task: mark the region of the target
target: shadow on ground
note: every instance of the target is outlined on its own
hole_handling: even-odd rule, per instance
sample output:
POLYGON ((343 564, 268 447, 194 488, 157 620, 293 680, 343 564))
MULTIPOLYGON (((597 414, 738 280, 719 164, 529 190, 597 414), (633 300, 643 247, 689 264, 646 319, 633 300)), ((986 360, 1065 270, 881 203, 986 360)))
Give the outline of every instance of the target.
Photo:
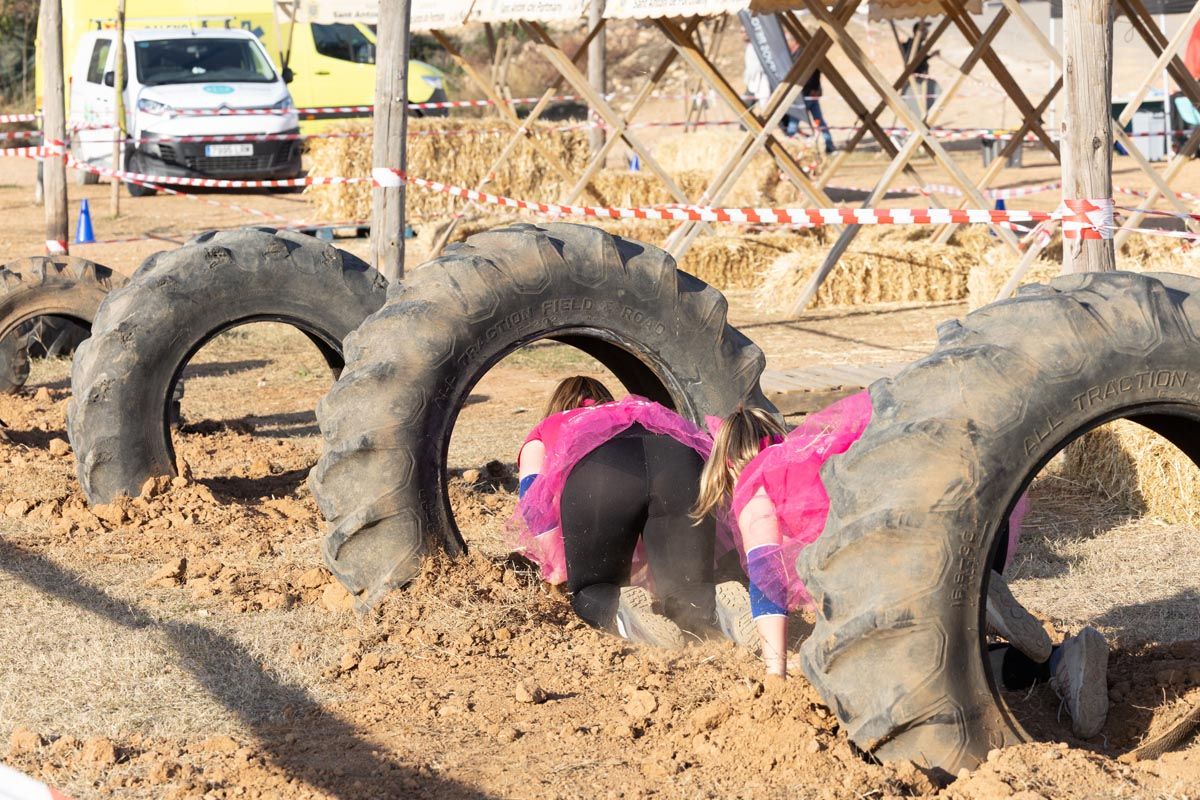
POLYGON ((352 726, 323 709, 305 689, 273 676, 237 642, 202 626, 170 620, 160 621, 138 607, 112 597, 83 578, 14 543, 0 540, 0 570, 51 598, 66 602, 83 611, 129 629, 154 629, 161 632, 179 662, 213 698, 234 713, 255 738, 265 757, 292 777, 337 798, 373 798, 420 795, 441 798, 486 798, 483 792, 451 780, 422 773, 379 755, 377 745, 361 737, 352 726), (233 686, 225 673, 231 660, 238 665, 237 675, 251 675, 249 687, 241 679, 233 686), (259 700, 258 706, 250 711, 242 701, 249 689, 259 700), (419 785, 418 791, 400 788, 413 782, 419 785))

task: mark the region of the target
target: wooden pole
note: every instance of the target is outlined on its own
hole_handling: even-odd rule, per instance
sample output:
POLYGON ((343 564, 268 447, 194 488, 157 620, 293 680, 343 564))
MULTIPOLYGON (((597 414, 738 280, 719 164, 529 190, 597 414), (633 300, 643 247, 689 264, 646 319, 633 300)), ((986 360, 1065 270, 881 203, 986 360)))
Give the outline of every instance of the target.
MULTIPOLYGON (((127 133, 124 102, 124 95, 126 64, 126 55, 124 37, 126 0, 118 0, 116 15, 114 73, 114 112, 112 162, 112 169, 117 170, 123 169, 122 158, 127 133)), ((123 182, 114 177, 111 181, 110 208, 113 219, 118 218, 120 214, 120 190, 123 182)))
MULTIPOLYGON (((588 79, 593 91, 602 96, 606 94, 606 29, 601 27, 589 46, 587 58, 588 79)), ((590 0, 588 21, 589 30, 596 28, 601 22, 606 0, 590 0)), ((589 130, 590 151, 594 156, 605 144, 605 129, 597 125, 589 130)), ((596 123, 593 118, 589 122, 596 123)))
MULTIPOLYGON (((1112 164, 1113 130, 1110 108, 1112 92, 1113 55, 1113 0, 1064 0, 1063 8, 1065 100, 1066 106, 1062 128, 1063 202, 1079 200, 1109 200, 1112 196, 1112 164)), ((1109 230, 1104 233, 1108 238, 1064 238, 1063 267, 1064 273, 1115 270, 1115 247, 1109 230)))
POLYGON ((371 245, 373 266, 391 282, 400 280, 404 270, 405 187, 403 181, 387 177, 386 170, 398 169, 403 174, 406 170, 406 138, 408 95, 407 88, 409 41, 409 25, 411 0, 380 0, 378 22, 373 162, 376 177, 388 185, 373 188, 372 228, 371 245))
POLYGON ((68 247, 67 189, 65 163, 65 113, 62 45, 62 17, 61 0, 43 0, 40 11, 39 34, 43 43, 43 120, 45 146, 59 150, 61 155, 46 157, 43 163, 45 210, 45 246, 48 254, 66 254, 68 247))

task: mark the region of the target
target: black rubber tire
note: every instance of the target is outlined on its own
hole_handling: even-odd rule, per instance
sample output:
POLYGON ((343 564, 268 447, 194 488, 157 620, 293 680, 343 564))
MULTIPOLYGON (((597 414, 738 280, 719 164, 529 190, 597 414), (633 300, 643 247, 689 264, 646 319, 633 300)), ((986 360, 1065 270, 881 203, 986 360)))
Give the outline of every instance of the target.
POLYGON ((112 289, 123 284, 125 279, 107 268, 83 259, 65 256, 38 256, 11 262, 0 269, 0 393, 14 393, 24 386, 29 370, 29 338, 40 317, 57 317, 89 329, 101 304, 112 289))
POLYGON ((37 317, 28 324, 28 349, 30 358, 59 357, 73 354, 78 345, 90 335, 90 319, 86 325, 67 317, 51 315, 37 317))
POLYGON ((341 340, 384 302, 386 279, 358 258, 304 234, 260 228, 203 233, 181 248, 149 256, 124 288, 112 293, 95 319, 92 336, 79 347, 72 368, 72 397, 68 410, 68 434, 77 459, 77 471, 85 493, 91 503, 105 503, 122 494, 135 497, 148 477, 175 474, 175 459, 168 428, 168 402, 175 384, 192 355, 210 339, 225 330, 252 321, 288 322, 317 341, 335 373, 341 368, 341 340))
POLYGON ((719 291, 677 269, 672 258, 660 249, 585 226, 566 224, 519 224, 475 235, 412 273, 390 293, 388 303, 346 340, 347 368, 318 406, 317 417, 324 439, 323 454, 308 480, 330 528, 322 547, 330 568, 355 596, 361 609, 372 606, 390 589, 410 581, 430 543, 457 554, 465 548, 449 506, 446 483, 447 451, 455 420, 472 387, 497 361, 526 343, 547 338, 569 343, 592 355, 612 371, 629 391, 663 402, 701 425, 704 414, 723 415, 743 401, 769 407, 757 384, 765 359, 759 347, 726 323, 727 302, 719 291))
MULTIPOLYGON (((144 160, 135 152, 131 153, 127 153, 125 169, 130 172, 147 174, 144 160)), ((156 189, 126 181, 125 186, 130 196, 137 198, 157 195, 156 189)))
POLYGON ((1028 738, 993 686, 984 650, 983 597, 1001 538, 997 534, 1017 499, 1048 460, 1070 441, 1113 418, 1128 417, 1158 432, 1196 460, 1200 446, 1200 281, 1175 275, 1145 275, 1117 272, 1067 276, 1046 285, 1024 287, 1017 297, 988 306, 939 327, 939 344, 932 354, 870 389, 875 414, 861 439, 844 454, 828 461, 821 474, 832 504, 824 535, 798 558, 798 569, 817 605, 817 624, 802 650, 804 672, 834 712, 852 741, 883 760, 909 760, 953 772, 982 762, 991 749, 1028 738))
POLYGON ((0 339, 0 393, 13 394, 26 384, 30 369, 26 333, 20 330, 12 332, 0 339))

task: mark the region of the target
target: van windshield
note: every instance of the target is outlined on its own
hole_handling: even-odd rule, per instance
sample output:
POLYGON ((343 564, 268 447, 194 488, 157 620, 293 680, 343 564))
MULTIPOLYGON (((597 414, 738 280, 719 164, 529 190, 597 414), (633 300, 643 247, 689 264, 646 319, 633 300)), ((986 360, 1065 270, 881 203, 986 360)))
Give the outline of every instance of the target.
POLYGON ((172 84, 223 82, 272 82, 276 79, 274 70, 260 49, 251 40, 236 38, 178 38, 172 39, 136 41, 135 45, 137 77, 140 83, 149 86, 172 84))

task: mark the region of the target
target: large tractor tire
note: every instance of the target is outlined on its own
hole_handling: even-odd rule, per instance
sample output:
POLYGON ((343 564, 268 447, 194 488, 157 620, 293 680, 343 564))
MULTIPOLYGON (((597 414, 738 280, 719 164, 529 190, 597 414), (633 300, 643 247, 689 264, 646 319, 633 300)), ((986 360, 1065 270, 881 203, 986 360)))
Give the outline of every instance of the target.
POLYGON ((123 284, 125 279, 107 268, 83 259, 64 256, 26 258, 0 267, 0 393, 15 393, 25 385, 29 371, 29 347, 37 340, 43 325, 89 329, 101 304, 112 289, 123 284))
POLYGON ((327 563, 364 609, 414 576, 430 542, 456 554, 465 549, 447 500, 446 456, 456 418, 472 387, 504 356, 535 340, 550 339, 575 346, 607 366, 629 391, 662 402, 701 425, 705 414, 723 415, 743 401, 769 407, 757 384, 765 359, 759 347, 726 323, 727 305, 722 293, 678 269, 667 252, 586 226, 567 224, 520 224, 475 235, 411 274, 390 293, 387 304, 346 340, 347 368, 317 409, 325 449, 309 481, 330 529, 323 546, 327 563))
POLYGON ((977 765, 991 749, 1028 739, 998 691, 986 659, 983 614, 988 579, 1006 538, 997 535, 1019 497, 1052 456, 1084 432, 1117 418, 1129 418, 1159 433, 1196 461, 1200 448, 1200 281, 1178 276, 1114 272, 1063 277, 941 325, 935 352, 870 389, 874 412, 870 426, 849 451, 828 461, 821 474, 831 502, 825 535, 799 557, 798 569, 815 601, 818 623, 802 649, 803 671, 835 713, 851 741, 883 760, 911 760, 953 772, 977 765))
POLYGON ((169 430, 170 398, 185 366, 196 351, 222 331, 254 321, 287 322, 305 333, 318 346, 336 376, 342 365, 342 339, 383 303, 387 281, 361 260, 315 238, 287 231, 247 228, 201 234, 179 249, 149 256, 124 288, 111 293, 94 321, 92 337, 79 346, 72 367, 72 397, 68 411, 68 434, 77 459, 77 474, 91 503, 107 503, 118 495, 136 496, 147 478, 174 474, 176 463, 169 430))

